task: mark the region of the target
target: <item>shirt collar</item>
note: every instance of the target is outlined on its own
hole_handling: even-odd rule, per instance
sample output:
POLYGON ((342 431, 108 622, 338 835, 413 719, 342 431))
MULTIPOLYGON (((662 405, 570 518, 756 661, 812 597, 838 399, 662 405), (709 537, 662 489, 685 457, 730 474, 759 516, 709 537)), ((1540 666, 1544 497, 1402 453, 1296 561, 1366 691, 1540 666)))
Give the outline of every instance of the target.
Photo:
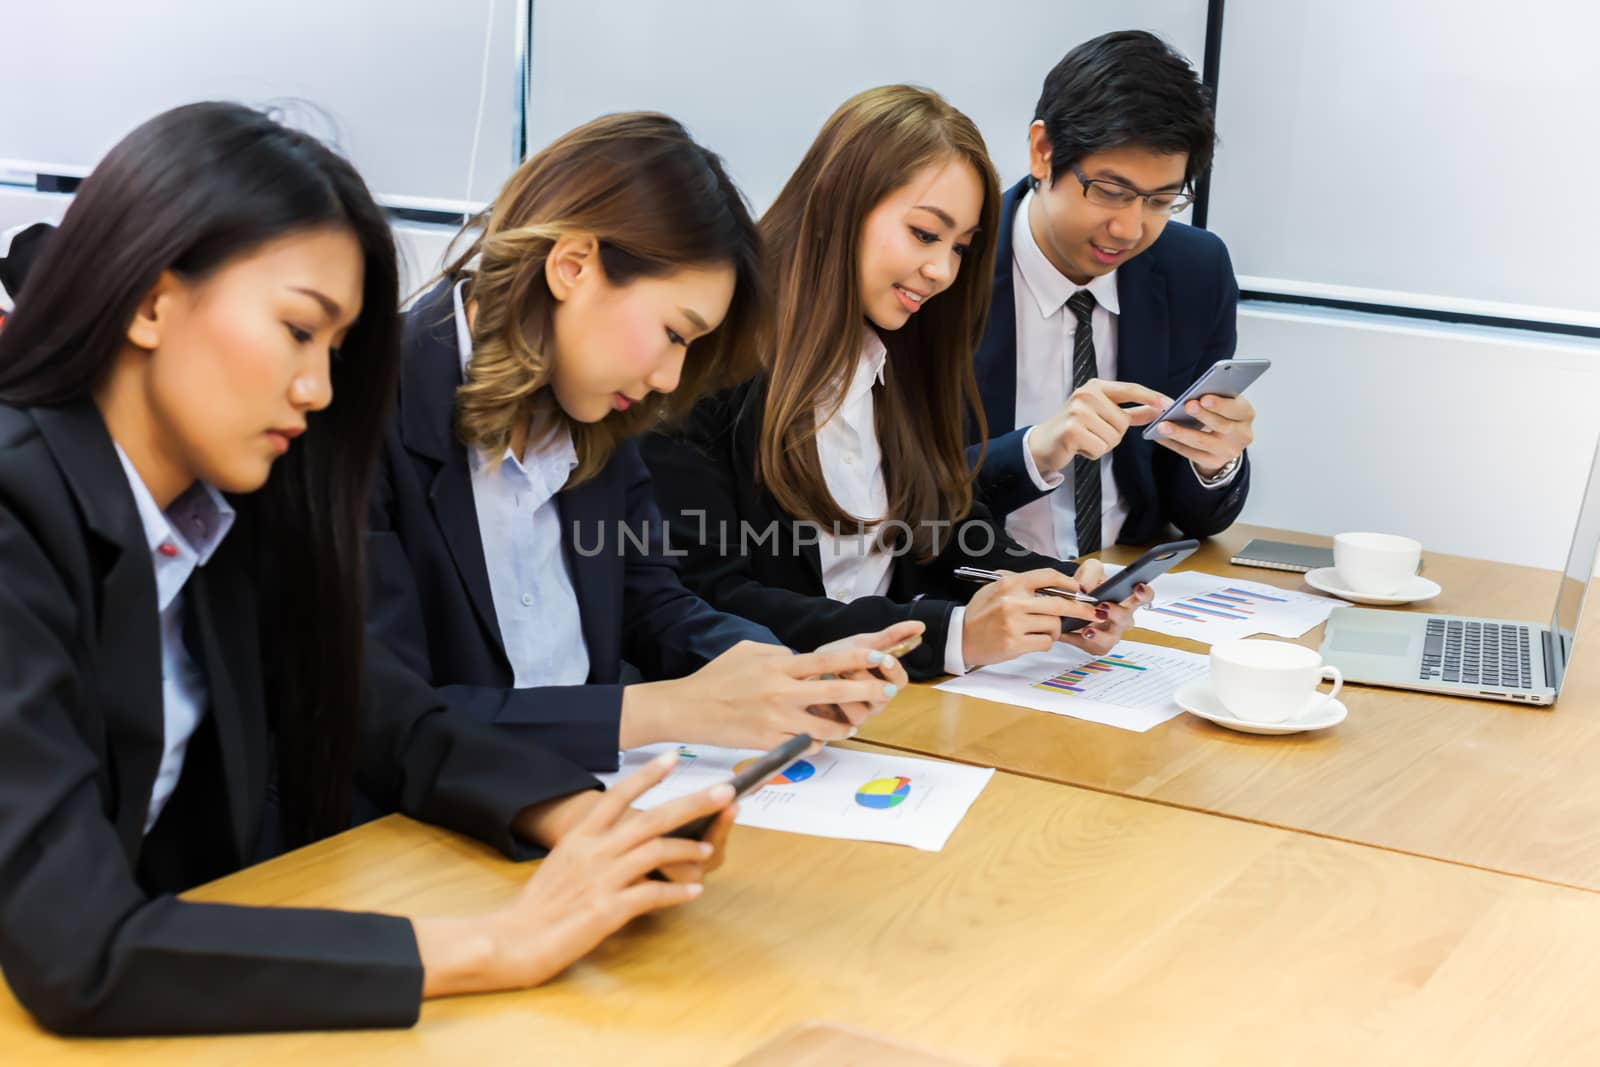
POLYGON ((863 390, 870 390, 874 385, 883 383, 887 352, 885 344, 876 331, 870 328, 866 330, 856 369, 846 395, 856 394, 863 390))
POLYGON ((171 543, 178 551, 192 555, 196 566, 203 566, 208 562, 230 530, 236 517, 234 509, 218 491, 204 482, 197 482, 173 501, 163 513, 120 444, 114 445, 134 497, 149 551, 160 554, 161 546, 171 543))
POLYGON ((463 376, 465 379, 466 368, 472 357, 472 341, 470 328, 464 306, 463 291, 465 283, 464 279, 454 286, 452 291, 453 311, 460 364, 463 376))
POLYGON ((1095 298, 1097 303, 1113 315, 1120 314, 1116 280, 1117 270, 1092 278, 1087 286, 1078 286, 1059 272, 1047 259, 1034 238, 1028 220, 1029 207, 1033 193, 1030 189, 1018 203, 1013 225, 1013 255, 1017 265, 1042 317, 1047 318, 1059 311, 1069 298, 1081 289, 1087 289, 1095 298))

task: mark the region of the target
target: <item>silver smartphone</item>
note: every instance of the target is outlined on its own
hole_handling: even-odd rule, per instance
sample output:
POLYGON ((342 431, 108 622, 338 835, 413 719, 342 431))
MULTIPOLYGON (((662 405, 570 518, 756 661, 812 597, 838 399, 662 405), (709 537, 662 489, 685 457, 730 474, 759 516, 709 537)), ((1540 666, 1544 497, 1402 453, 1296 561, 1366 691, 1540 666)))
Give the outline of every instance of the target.
POLYGON ((1157 429, 1162 422, 1170 421, 1175 425, 1195 429, 1202 428, 1202 423, 1184 412, 1183 407, 1189 400, 1208 395, 1237 397, 1270 367, 1270 360, 1264 359, 1218 360, 1195 382, 1156 420, 1145 427, 1142 435, 1147 441, 1158 438, 1157 429))

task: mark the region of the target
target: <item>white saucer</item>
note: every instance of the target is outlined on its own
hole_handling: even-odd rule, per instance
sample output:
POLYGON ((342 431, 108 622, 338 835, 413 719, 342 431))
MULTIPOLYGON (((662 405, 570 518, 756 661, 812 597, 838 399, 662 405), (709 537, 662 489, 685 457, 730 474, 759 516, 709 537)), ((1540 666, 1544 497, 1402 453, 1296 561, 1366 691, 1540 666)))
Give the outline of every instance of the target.
POLYGON ((1216 696, 1208 680, 1198 680, 1180 687, 1174 694, 1175 701, 1188 712, 1227 728, 1246 733, 1268 735, 1280 735, 1328 728, 1344 721, 1348 713, 1346 706, 1338 698, 1327 702, 1311 718, 1299 718, 1279 723, 1263 723, 1240 720, 1231 715, 1216 696))
POLYGON ((1309 571, 1304 576, 1306 583, 1319 591, 1353 602, 1378 605, 1400 605, 1433 598, 1443 590, 1438 583, 1420 575, 1414 576, 1398 591, 1385 595, 1359 593, 1343 588, 1334 567, 1325 567, 1309 571))

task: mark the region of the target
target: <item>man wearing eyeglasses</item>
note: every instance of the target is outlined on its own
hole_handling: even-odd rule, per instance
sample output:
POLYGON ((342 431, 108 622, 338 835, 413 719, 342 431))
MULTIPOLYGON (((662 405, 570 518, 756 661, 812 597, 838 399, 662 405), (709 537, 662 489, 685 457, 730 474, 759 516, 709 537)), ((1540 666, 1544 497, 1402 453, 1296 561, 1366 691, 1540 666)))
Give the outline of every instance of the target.
POLYGON ((1185 59, 1148 32, 1116 32, 1088 41, 1068 53, 1047 76, 1029 133, 1030 174, 1003 196, 991 314, 974 362, 990 436, 978 489, 1021 545, 1069 560, 1117 542, 1145 544, 1161 540, 1169 523, 1190 537, 1215 534, 1233 523, 1245 501, 1254 409, 1246 398, 1203 397, 1185 406, 1205 429, 1161 425, 1154 444, 1128 429, 1148 425, 1213 363, 1234 355, 1238 291, 1227 250, 1218 236, 1171 220, 1190 205, 1194 181, 1209 167, 1215 140, 1212 99, 1185 59))

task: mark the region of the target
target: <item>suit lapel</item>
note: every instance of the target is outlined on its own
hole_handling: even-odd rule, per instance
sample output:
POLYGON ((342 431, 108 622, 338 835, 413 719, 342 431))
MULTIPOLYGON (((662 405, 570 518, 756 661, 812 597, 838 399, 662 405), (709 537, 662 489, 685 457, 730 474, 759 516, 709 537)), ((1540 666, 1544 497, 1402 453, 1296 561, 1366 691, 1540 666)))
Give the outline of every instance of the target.
POLYGON ((265 722, 258 706, 262 688, 258 636, 254 625, 258 617, 253 589, 241 567, 231 565, 239 546, 227 545, 205 566, 197 569, 185 591, 186 641, 205 674, 227 793, 229 821, 238 865, 246 862, 255 835, 258 798, 266 795, 268 737, 265 722))
POLYGON ((558 492, 555 497, 560 517, 562 551, 568 567, 580 613, 581 628, 590 663, 591 677, 609 676, 609 666, 621 657, 618 639, 623 626, 619 625, 622 603, 613 577, 626 567, 622 537, 622 516, 609 513, 615 488, 606 471, 581 485, 558 492))
POLYGON ((1003 198, 997 240, 991 306, 984 334, 975 357, 975 367, 990 438, 1015 430, 1017 344, 1013 271, 1012 267, 1013 253, 1012 231, 1018 206, 1029 188, 1025 179, 1008 190, 1003 198))
MULTIPOLYGON (((1165 371, 1168 366, 1170 336, 1165 278, 1148 255, 1132 259, 1118 271, 1117 378, 1162 391, 1167 388, 1165 371)), ((1142 454, 1158 446, 1144 440, 1140 431, 1130 430, 1113 453, 1113 472, 1120 492, 1128 498, 1130 515, 1155 498, 1152 464, 1139 461, 1142 454)))
POLYGON ((100 662, 98 704, 105 717, 116 791, 116 828, 127 855, 137 855, 150 797, 164 747, 164 703, 156 589, 153 568, 132 492, 103 421, 91 403, 85 401, 62 407, 34 409, 34 419, 63 472, 88 527, 102 547, 96 625, 100 662))
MULTIPOLYGON (((763 536, 768 528, 775 528, 777 541, 771 551, 797 559, 811 577, 818 595, 823 591, 820 551, 815 544, 800 544, 797 535, 799 524, 781 510, 772 494, 757 482, 755 476, 759 434, 762 426, 765 397, 765 382, 764 377, 749 388, 736 416, 735 441, 739 456, 734 468, 749 471, 750 486, 758 512, 766 521, 752 523, 751 537, 763 536)), ((742 544, 743 531, 731 530, 728 534, 732 545, 742 544)), ((770 551, 763 548, 752 551, 770 551)))
POLYGON ((462 379, 453 308, 452 283, 446 279, 425 295, 405 318, 403 337, 402 387, 399 408, 401 438, 408 451, 428 459, 436 468, 429 494, 431 508, 480 623, 503 656, 504 650, 488 577, 465 447, 454 437, 454 397, 462 379))

